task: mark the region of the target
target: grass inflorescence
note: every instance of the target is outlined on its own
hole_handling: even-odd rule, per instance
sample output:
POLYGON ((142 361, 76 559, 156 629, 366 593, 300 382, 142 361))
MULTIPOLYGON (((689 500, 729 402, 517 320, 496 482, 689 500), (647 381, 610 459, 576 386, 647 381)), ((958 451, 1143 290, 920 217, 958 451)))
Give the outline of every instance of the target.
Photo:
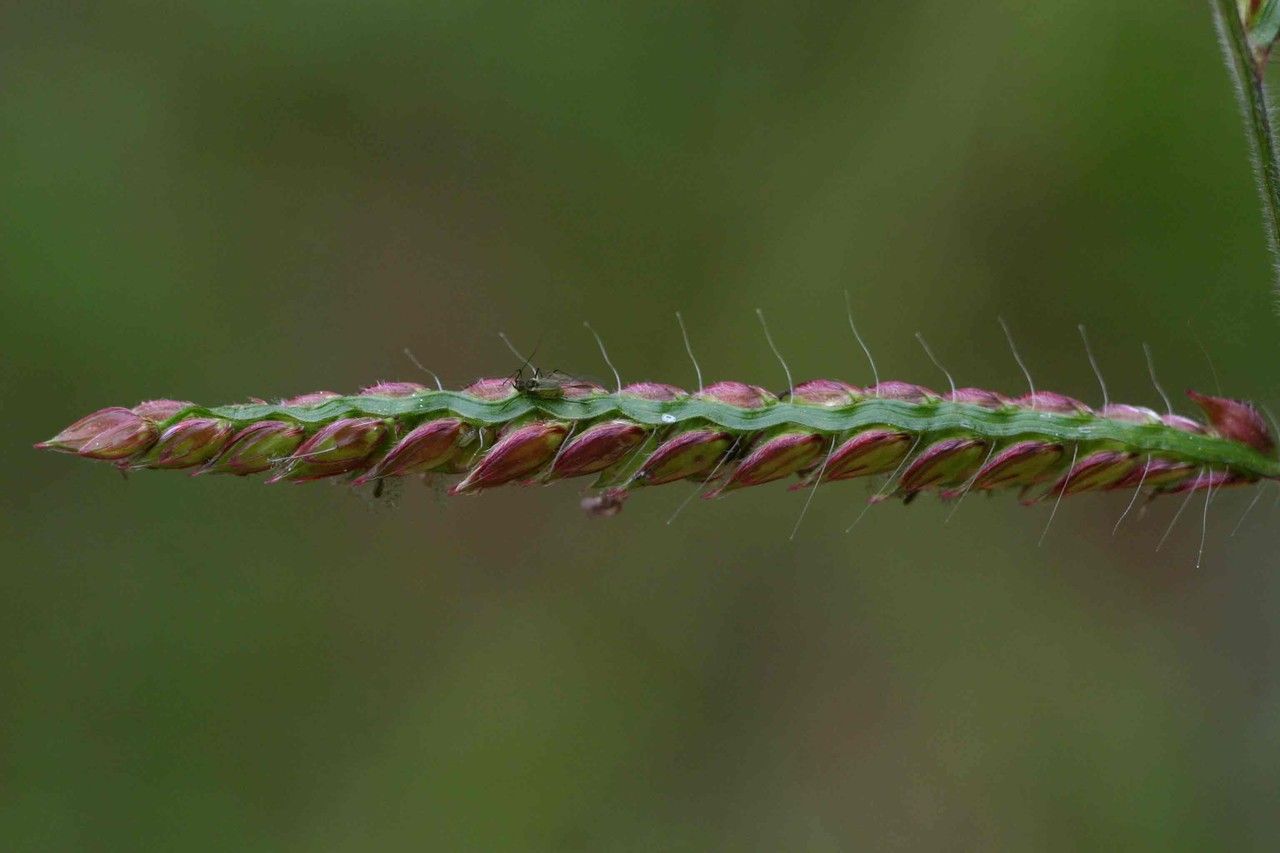
POLYGON ((184 469, 196 474, 266 475, 269 482, 303 482, 344 476, 357 485, 410 476, 451 479, 450 494, 471 494, 508 484, 532 485, 595 476, 581 505, 595 515, 612 515, 636 490, 681 481, 701 481, 708 499, 786 478, 796 490, 868 476, 883 480, 871 501, 932 495, 956 501, 971 491, 1015 490, 1026 503, 1117 489, 1182 494, 1280 478, 1272 430, 1254 406, 1239 400, 1188 392, 1204 413, 1205 421, 1110 401, 1097 410, 1064 395, 1037 389, 1016 398, 977 388, 954 388, 944 393, 897 380, 860 388, 837 380, 811 380, 775 395, 756 385, 726 380, 694 392, 648 381, 612 390, 568 377, 531 383, 510 377, 480 380, 457 392, 406 382, 381 382, 350 396, 323 391, 281 401, 209 407, 169 400, 102 409, 35 446, 108 462, 122 469, 184 469))

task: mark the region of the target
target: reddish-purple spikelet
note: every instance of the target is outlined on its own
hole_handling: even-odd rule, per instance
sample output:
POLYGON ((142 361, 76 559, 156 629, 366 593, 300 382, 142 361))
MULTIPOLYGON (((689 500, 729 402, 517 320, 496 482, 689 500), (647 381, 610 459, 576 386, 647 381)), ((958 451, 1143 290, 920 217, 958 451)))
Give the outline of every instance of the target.
POLYGON ((415 382, 399 381, 381 381, 373 385, 360 389, 359 396, 379 396, 400 398, 410 396, 427 390, 425 386, 415 382))
POLYGON ((1160 416, 1162 424, 1170 428, 1194 434, 1199 434, 1201 435, 1206 433, 1206 426, 1192 419, 1181 415, 1171 413, 1167 413, 1160 416))
POLYGON ((1202 394, 1189 389, 1186 395, 1202 409, 1214 430, 1221 436, 1246 444, 1267 456, 1274 455, 1275 445, 1266 421, 1258 410, 1247 402, 1202 394))
POLYGON ((1012 404, 1037 411, 1059 414, 1087 414, 1091 411, 1087 405, 1080 401, 1065 395, 1054 392, 1044 391, 1038 391, 1020 396, 1014 400, 1012 404))
POLYGON ((1110 403, 1097 411, 1098 416, 1114 420, 1131 423, 1156 425, 1161 423, 1161 417, 1159 413, 1146 407, 1115 403, 1110 403))
MULTIPOLYGON (((79 432, 59 443, 65 446, 56 449, 71 449, 71 445, 78 445, 74 451, 84 458, 106 461, 120 461, 144 451, 153 445, 159 436, 156 426, 150 421, 126 409, 105 409, 97 414, 101 417, 91 424, 84 424, 79 432), (96 426, 96 430, 90 435, 83 434, 96 426)), ((51 442, 59 442, 56 436, 51 442)))
POLYGON ((737 466, 722 486, 707 493, 704 497, 711 498, 739 488, 759 485, 792 475, 809 467, 816 462, 826 445, 825 439, 817 433, 801 431, 787 431, 766 439, 754 448, 737 466))
POLYGON ((1158 490, 1160 494, 1184 494, 1189 491, 1203 491, 1211 488, 1216 490, 1222 487, 1256 482, 1255 480, 1235 474, 1227 470, 1215 470, 1211 472, 1201 469, 1194 478, 1187 478, 1182 482, 1172 486, 1163 487, 1158 490))
POLYGON ((1018 441, 998 452, 978 471, 971 488, 977 490, 988 490, 1012 486, 1029 486, 1038 483, 1051 468, 1058 464, 1064 454, 1064 448, 1059 444, 1035 440, 1018 441))
POLYGON ((1189 463, 1153 458, 1146 458, 1123 478, 1112 485, 1110 489, 1136 488, 1139 483, 1148 487, 1155 487, 1169 485, 1181 482, 1195 473, 1198 467, 1189 463))
POLYGON ((764 388, 746 383, 729 380, 718 382, 708 386, 694 396, 698 398, 707 399, 745 409, 758 409, 777 402, 778 398, 764 388))
POLYGON ((689 393, 683 389, 669 384, 653 382, 641 382, 629 384, 621 389, 621 395, 636 397, 647 400, 662 402, 672 401, 688 397, 689 393))
POLYGON ((181 412, 194 406, 192 402, 165 399, 140 402, 132 411, 140 416, 157 423, 161 423, 172 418, 181 412))
POLYGON ((510 377, 503 378, 483 378, 462 389, 462 393, 482 400, 493 401, 503 400, 518 395, 510 377))
POLYGON ((560 451, 547 475, 547 481, 599 472, 613 465, 640 445, 650 433, 650 429, 627 420, 611 420, 592 425, 570 440, 560 451))
POLYGON ((130 462, 132 468, 181 469, 203 464, 219 454, 227 444, 236 429, 227 421, 215 418, 200 417, 180 421, 167 428, 161 435, 155 445, 139 458, 130 462))
POLYGON ((535 420, 518 425, 506 432, 459 483, 449 489, 450 495, 475 494, 481 490, 521 479, 535 473, 551 461, 568 431, 568 424, 562 421, 546 420, 535 420))
POLYGON ((310 392, 281 400, 280 405, 294 407, 307 407, 320 405, 328 401, 343 396, 335 392, 321 390, 323 391, 310 392))
MULTIPOLYGON (((887 472, 896 468, 908 453, 913 443, 912 436, 901 431, 875 426, 848 439, 831 454, 822 473, 822 483, 831 482, 887 472)), ((803 480, 790 488, 794 490, 811 487, 819 473, 815 470, 803 480)))
POLYGON ((302 482, 343 474, 359 469, 373 452, 386 434, 387 426, 380 418, 363 417, 340 419, 324 426, 300 445, 292 455, 283 461, 281 471, 266 482, 271 483, 287 480, 302 482))
POLYGON ((1011 399, 997 392, 976 388, 966 387, 956 389, 943 395, 943 399, 947 401, 977 406, 990 409, 999 409, 1012 404, 1011 399))
POLYGON ((76 421, 51 438, 33 445, 37 449, 45 449, 69 453, 78 453, 85 444, 105 432, 116 428, 124 424, 136 424, 139 420, 139 416, 129 409, 118 407, 108 407, 92 413, 76 421))
POLYGON ((834 408, 841 408, 851 404, 864 393, 856 387, 837 380, 816 379, 798 383, 791 392, 785 396, 790 402, 834 408))
POLYGON ((1135 455, 1120 451, 1104 450, 1089 454, 1080 459, 1049 488, 1042 498, 1064 495, 1068 496, 1088 491, 1105 489, 1124 479, 1136 469, 1141 469, 1142 460, 1135 455))
POLYGON ((662 444, 649 456, 634 477, 633 484, 654 486, 704 474, 715 467, 732 444, 732 437, 728 432, 712 427, 692 429, 679 433, 662 444))
POLYGON ((963 483, 970 478, 974 470, 981 462, 989 445, 983 440, 967 438, 951 438, 936 442, 923 450, 906 468, 899 479, 898 488, 907 495, 929 488, 963 483))
POLYGON ((891 380, 881 382, 866 389, 866 396, 875 398, 897 400, 919 404, 931 399, 938 399, 938 395, 928 387, 901 381, 891 380))
POLYGON ((369 470, 352 481, 357 486, 383 477, 402 476, 429 471, 447 463, 458 449, 460 441, 469 428, 458 418, 443 418, 424 422, 402 437, 390 451, 369 470))
POLYGON ((226 473, 241 476, 260 473, 269 469, 294 452, 305 438, 305 431, 298 425, 287 422, 267 420, 251 424, 234 435, 223 452, 193 474, 226 473))

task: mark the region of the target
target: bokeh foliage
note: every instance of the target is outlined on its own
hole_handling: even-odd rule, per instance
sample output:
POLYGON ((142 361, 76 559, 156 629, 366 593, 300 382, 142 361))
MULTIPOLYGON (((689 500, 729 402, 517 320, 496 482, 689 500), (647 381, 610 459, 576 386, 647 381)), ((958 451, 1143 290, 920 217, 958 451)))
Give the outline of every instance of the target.
POLYGON ((1151 341, 1167 385, 1213 388, 1195 337, 1203 339, 1230 394, 1275 401, 1276 318, 1244 139, 1206 10, 1198 3, 410 3, 14 3, 0 11, 0 328, 6 486, 1 494, 0 833, 7 849, 802 848, 993 846, 1015 848, 1263 846, 1275 837, 1274 791, 1280 783, 1280 596, 1270 497, 1236 538, 1227 537, 1249 494, 1214 500, 1205 569, 1193 572, 1199 513, 1190 510, 1164 551, 1152 550, 1175 506, 1160 504, 1110 537, 1127 495, 1066 503, 1043 548, 1034 547, 1047 512, 971 498, 951 522, 933 501, 877 509, 846 537, 865 491, 856 484, 820 492, 798 543, 785 541, 801 501, 781 488, 746 492, 663 521, 683 495, 650 495, 607 524, 581 517, 572 485, 448 500, 415 485, 386 507, 336 489, 116 474, 26 449, 87 410, 164 395, 215 403, 415 376, 403 346, 455 383, 515 369, 493 333, 504 328, 549 367, 604 375, 582 318, 601 329, 625 377, 692 383, 671 312, 684 311, 708 376, 782 384, 750 310, 762 306, 797 375, 870 379, 842 321, 846 288, 886 376, 942 384, 911 336, 920 329, 961 381, 1013 391, 1022 385, 994 319, 1009 318, 1041 386, 1097 400, 1073 325, 1087 323, 1115 398, 1153 404, 1139 343, 1151 341))

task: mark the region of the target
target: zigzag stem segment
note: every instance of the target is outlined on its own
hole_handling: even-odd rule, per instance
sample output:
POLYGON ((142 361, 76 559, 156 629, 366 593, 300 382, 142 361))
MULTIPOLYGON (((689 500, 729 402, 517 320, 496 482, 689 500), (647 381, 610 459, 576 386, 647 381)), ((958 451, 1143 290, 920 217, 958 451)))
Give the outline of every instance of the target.
POLYGON ((1273 435, 1261 416, 1250 403, 1187 392, 1205 413, 1207 422, 1116 403, 1097 411, 1064 395, 1038 391, 1015 399, 982 389, 960 388, 944 395, 905 382, 885 382, 863 389, 830 379, 806 382, 780 397, 740 382, 718 382, 697 393, 658 383, 638 383, 613 392, 573 379, 528 388, 511 379, 483 379, 460 391, 430 390, 415 383, 380 383, 350 397, 323 391, 283 401, 208 407, 168 400, 97 411, 37 447, 111 462, 122 468, 193 469, 193 473, 270 474, 269 482, 310 480, 344 475, 359 484, 418 474, 456 477, 449 493, 467 494, 510 483, 533 484, 595 474, 596 480, 582 507, 597 515, 613 515, 635 489, 683 480, 705 481, 708 497, 784 478, 795 478, 794 489, 878 474, 889 479, 872 500, 894 495, 909 500, 925 490, 951 500, 971 491, 1020 488, 1026 503, 1088 491, 1147 488, 1154 494, 1192 491, 1280 478, 1273 435))

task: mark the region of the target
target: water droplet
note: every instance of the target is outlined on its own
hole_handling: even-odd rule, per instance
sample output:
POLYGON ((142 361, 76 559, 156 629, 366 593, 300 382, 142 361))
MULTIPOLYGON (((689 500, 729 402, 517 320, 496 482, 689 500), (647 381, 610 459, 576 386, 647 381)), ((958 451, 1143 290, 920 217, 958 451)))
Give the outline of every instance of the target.
POLYGON ((673 414, 668 413, 661 416, 661 420, 665 423, 675 423, 677 419, 673 414))

